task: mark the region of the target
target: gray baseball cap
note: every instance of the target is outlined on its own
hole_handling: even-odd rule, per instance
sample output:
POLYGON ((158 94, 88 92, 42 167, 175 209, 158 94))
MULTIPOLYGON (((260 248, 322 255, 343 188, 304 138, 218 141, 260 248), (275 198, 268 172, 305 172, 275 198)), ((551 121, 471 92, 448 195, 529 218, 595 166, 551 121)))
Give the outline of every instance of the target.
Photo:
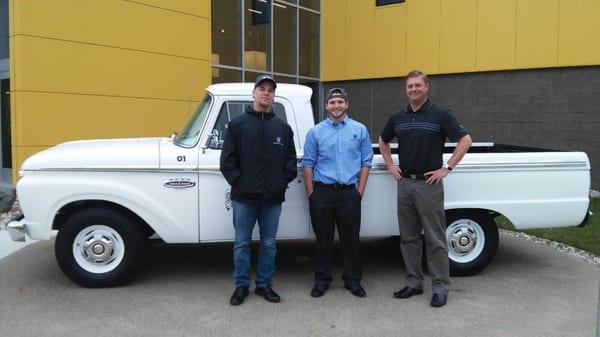
POLYGON ((275 89, 277 87, 277 83, 274 78, 270 75, 266 74, 263 74, 256 77, 255 84, 254 88, 256 88, 261 83, 264 81, 271 81, 275 89))
POLYGON ((333 98, 340 98, 344 99, 347 103, 348 100, 347 93, 345 89, 341 88, 332 88, 327 92, 326 97, 326 102, 333 98))

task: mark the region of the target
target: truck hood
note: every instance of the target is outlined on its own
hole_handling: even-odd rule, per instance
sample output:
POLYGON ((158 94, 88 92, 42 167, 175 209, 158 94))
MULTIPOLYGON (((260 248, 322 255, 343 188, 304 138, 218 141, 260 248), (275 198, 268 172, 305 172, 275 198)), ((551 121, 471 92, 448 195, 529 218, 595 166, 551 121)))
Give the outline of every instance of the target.
POLYGON ((62 169, 93 170, 106 170, 159 169, 159 145, 161 138, 135 138, 133 139, 123 139, 89 140, 66 142, 35 154, 27 159, 22 166, 21 170, 58 170, 62 169))

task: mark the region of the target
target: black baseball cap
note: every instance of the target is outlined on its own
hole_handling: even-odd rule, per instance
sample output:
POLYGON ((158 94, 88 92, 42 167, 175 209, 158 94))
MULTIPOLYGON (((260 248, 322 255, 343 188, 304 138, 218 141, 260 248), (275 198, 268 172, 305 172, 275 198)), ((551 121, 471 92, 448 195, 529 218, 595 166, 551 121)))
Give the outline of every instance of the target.
POLYGON ((329 90, 328 89, 326 96, 326 102, 333 98, 342 98, 346 101, 348 101, 347 94, 347 92, 342 88, 333 88, 329 90))
POLYGON ((277 87, 277 83, 274 78, 270 75, 266 74, 258 75, 255 81, 255 85, 254 88, 258 87, 260 83, 261 83, 264 81, 271 81, 275 89, 277 87))

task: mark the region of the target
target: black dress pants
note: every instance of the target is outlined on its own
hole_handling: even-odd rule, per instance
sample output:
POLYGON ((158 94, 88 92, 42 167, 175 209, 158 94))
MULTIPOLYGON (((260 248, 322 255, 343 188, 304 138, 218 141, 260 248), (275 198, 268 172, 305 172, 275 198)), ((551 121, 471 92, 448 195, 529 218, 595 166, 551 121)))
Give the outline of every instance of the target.
POLYGON ((309 198, 311 221, 316 238, 315 255, 315 285, 328 286, 331 281, 332 250, 335 228, 337 227, 340 242, 343 267, 344 272, 343 277, 345 285, 351 285, 360 281, 362 276, 362 269, 359 238, 361 217, 361 197, 353 186, 337 189, 316 183, 313 192, 309 198))

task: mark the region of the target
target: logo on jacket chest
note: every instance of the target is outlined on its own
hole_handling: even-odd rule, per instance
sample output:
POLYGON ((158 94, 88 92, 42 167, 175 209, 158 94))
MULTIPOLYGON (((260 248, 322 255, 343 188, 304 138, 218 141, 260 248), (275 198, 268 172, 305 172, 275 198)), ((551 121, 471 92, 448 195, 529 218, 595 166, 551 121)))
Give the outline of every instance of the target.
POLYGON ((284 145, 282 141, 282 137, 278 136, 277 135, 272 143, 272 144, 282 146, 284 145))

